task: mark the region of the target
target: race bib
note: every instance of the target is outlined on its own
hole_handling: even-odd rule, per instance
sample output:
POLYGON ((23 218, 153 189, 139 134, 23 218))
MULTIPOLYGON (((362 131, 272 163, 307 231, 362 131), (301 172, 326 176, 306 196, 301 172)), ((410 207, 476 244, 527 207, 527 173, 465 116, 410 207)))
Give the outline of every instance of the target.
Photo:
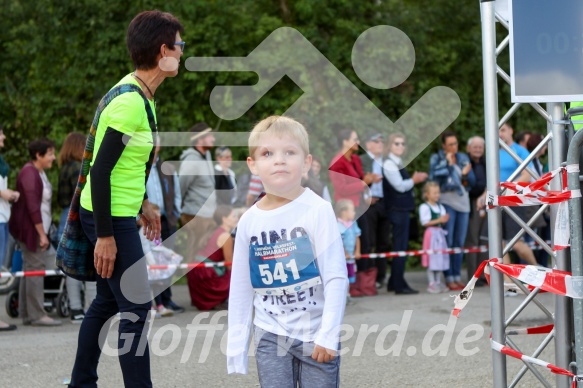
POLYGON ((249 263, 252 286, 257 293, 263 295, 282 295, 296 293, 322 283, 319 270, 317 266, 310 242, 307 236, 265 245, 250 245, 250 259, 249 263))

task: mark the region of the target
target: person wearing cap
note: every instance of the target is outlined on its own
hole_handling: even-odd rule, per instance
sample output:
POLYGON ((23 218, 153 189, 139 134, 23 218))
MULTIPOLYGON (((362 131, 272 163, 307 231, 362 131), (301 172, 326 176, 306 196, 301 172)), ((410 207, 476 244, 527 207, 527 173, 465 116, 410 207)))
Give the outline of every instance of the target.
MULTIPOLYGON (((381 179, 370 184, 370 196, 369 198, 370 206, 366 212, 361 216, 361 223, 366 225, 361 238, 361 254, 389 252, 390 243, 390 225, 385 207, 383 190, 382 173, 384 138, 382 134, 378 133, 373 133, 365 143, 366 154, 362 155, 363 170, 374 174, 381 179)), ((387 262, 386 258, 373 259, 377 270, 376 286, 378 290, 384 286, 387 270, 387 262)))
POLYGON ((179 178, 182 201, 182 213, 180 217, 181 225, 186 228, 188 237, 187 250, 183 256, 193 261, 196 252, 207 244, 200 239, 215 227, 213 217, 217 204, 215 188, 215 172, 210 151, 214 146, 215 138, 209 125, 200 121, 189 130, 192 134, 190 139, 192 147, 184 150, 180 157, 181 163, 179 171, 179 178))

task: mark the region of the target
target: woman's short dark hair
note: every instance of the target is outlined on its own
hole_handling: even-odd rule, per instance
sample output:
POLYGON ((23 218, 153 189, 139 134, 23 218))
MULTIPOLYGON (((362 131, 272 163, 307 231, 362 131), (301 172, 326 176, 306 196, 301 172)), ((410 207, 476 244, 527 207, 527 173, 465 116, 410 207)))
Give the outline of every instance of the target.
POLYGON ((457 139, 456 133, 451 130, 446 130, 441 136, 441 140, 442 144, 445 144, 448 137, 456 137, 457 139))
POLYGON ((229 216, 233 210, 234 209, 230 206, 226 205, 218 205, 213 215, 213 219, 219 227, 223 223, 222 219, 229 216))
POLYGON ((48 139, 44 138, 40 138, 32 141, 29 143, 28 148, 29 154, 32 160, 36 160, 38 153, 41 157, 45 155, 50 148, 55 148, 55 143, 48 139))
POLYGON ((339 126, 335 128, 335 132, 337 136, 337 139, 339 147, 343 147, 343 142, 350 139, 352 133, 355 132, 353 129, 339 126))
POLYGON ((157 61, 157 57, 160 51, 160 47, 164 44, 170 49, 174 49, 174 45, 177 32, 183 33, 183 27, 177 18, 169 13, 163 12, 156 10, 140 12, 131 22, 128 28, 126 40, 131 59, 136 69, 148 70, 154 68, 158 65, 157 61))

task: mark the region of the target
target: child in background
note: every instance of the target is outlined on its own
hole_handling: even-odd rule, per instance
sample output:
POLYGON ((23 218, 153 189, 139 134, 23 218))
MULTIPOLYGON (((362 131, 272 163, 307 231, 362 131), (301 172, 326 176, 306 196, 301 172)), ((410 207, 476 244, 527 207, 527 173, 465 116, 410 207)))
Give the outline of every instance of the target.
MULTIPOLYGON (((440 196, 440 187, 435 181, 428 181, 423 188, 423 198, 425 202, 419 206, 419 217, 421 225, 426 228, 423 240, 423 250, 438 250, 447 249, 446 231, 443 229, 443 225, 450 219, 443 205, 438 203, 440 196)), ((422 265, 428 268, 427 272, 429 284, 427 291, 430 293, 437 293, 446 292, 449 290, 441 281, 441 272, 449 269, 449 255, 445 253, 422 254, 422 265)))
POLYGON ((312 191, 301 186, 302 175, 309 170, 311 162, 308 135, 303 125, 292 119, 280 116, 271 116, 258 123, 250 133, 248 165, 253 174, 259 176, 264 186, 266 195, 254 204, 240 219, 235 240, 228 309, 228 330, 227 365, 229 373, 247 373, 249 344, 252 328, 254 332, 255 356, 260 386, 265 387, 296 387, 300 381, 302 386, 339 387, 339 355, 340 327, 343 319, 348 282, 341 238, 332 206, 312 191))
MULTIPOLYGON (((341 234, 344 248, 349 284, 354 284, 356 281, 356 266, 355 261, 361 258, 360 246, 360 239, 361 231, 354 219, 355 217, 355 210, 353 202, 348 199, 342 199, 337 202, 335 207, 339 230, 341 234)), ((354 303, 350 295, 347 295, 347 304, 351 304, 354 303)))

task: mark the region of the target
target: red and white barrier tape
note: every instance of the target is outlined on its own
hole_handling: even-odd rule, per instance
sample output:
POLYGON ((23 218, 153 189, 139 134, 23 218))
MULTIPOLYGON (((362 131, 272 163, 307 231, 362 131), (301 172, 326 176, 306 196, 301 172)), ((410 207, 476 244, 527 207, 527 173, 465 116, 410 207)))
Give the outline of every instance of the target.
POLYGON ((579 172, 579 165, 569 165, 544 174, 541 178, 531 183, 502 182, 500 186, 514 192, 514 194, 501 196, 491 192, 487 192, 487 205, 489 209, 499 206, 526 206, 546 204, 555 204, 563 202, 571 198, 577 198, 582 196, 580 190, 567 190, 567 181, 566 177, 568 172, 579 172), (543 188, 560 172, 562 176, 562 191, 548 191, 543 188))
MULTIPOLYGON (((211 268, 217 266, 225 266, 225 262, 210 263, 199 262, 195 263, 186 264, 166 265, 149 265, 147 269, 154 270, 177 269, 189 269, 202 267, 211 268)), ((26 271, 8 272, 0 272, 0 278, 23 277, 47 276, 64 275, 63 272, 57 269, 57 270, 26 271)))
POLYGON ((538 180, 529 184, 525 183, 505 182, 501 183, 501 187, 508 189, 516 194, 500 196, 497 193, 487 192, 487 208, 491 209, 498 206, 527 206, 547 204, 558 204, 558 211, 554 226, 555 230, 554 236, 556 236, 555 243, 553 248, 555 251, 564 249, 570 247, 569 214, 567 201, 572 198, 578 198, 582 196, 580 190, 567 190, 567 173, 575 172, 579 172, 579 165, 569 165, 547 173, 538 180), (562 177, 562 191, 548 191, 543 188, 560 173, 562 177))
POLYGON ((481 274, 488 263, 493 260, 497 261, 497 259, 490 259, 490 260, 482 262, 468 283, 462 291, 456 297, 454 301, 454 308, 451 315, 458 317, 462 310, 467 304, 471 298, 476 283, 481 274))
POLYGON ((47 276, 64 275, 60 270, 40 270, 38 271, 27 271, 5 272, 0 272, 0 278, 23 277, 32 277, 39 276, 43 277, 47 276))
MULTIPOLYGON (((488 246, 480 246, 463 248, 452 248, 436 250, 415 250, 365 254, 361 255, 362 258, 369 258, 373 259, 378 258, 407 257, 405 256, 419 256, 423 254, 429 254, 444 253, 448 254, 465 253, 475 253, 488 252, 488 246)), ((198 262, 196 263, 187 264, 161 265, 149 265, 147 269, 154 270, 179 269, 189 269, 201 267, 205 267, 208 268, 218 266, 225 266, 225 263, 220 262, 214 263, 206 263, 198 262)), ((39 276, 47 276, 62 275, 63 273, 59 270, 46 270, 44 271, 20 271, 12 273, 10 272, 0 272, 0 278, 39 276)), ((536 245, 531 245, 531 249, 543 249, 536 245)))
POLYGON ((554 324, 547 324, 549 325, 537 326, 538 327, 525 328, 509 330, 506 333, 506 335, 519 335, 542 334, 547 334, 551 332, 554 328, 554 324))
POLYGON ((509 347, 503 345, 499 343, 492 340, 491 342, 492 346, 492 349, 501 353, 512 357, 527 363, 538 365, 548 369, 551 373, 561 375, 571 376, 573 380, 572 384, 572 388, 577 388, 577 381, 583 381, 583 376, 578 376, 567 370, 542 360, 527 356, 509 347))
POLYGON ((536 288, 559 295, 567 296, 576 299, 583 299, 583 276, 572 276, 570 272, 529 265, 513 264, 501 264, 498 259, 491 259, 480 264, 472 278, 460 294, 456 296, 452 313, 454 316, 458 317, 462 309, 466 306, 470 299, 476 282, 486 265, 489 265, 501 272, 524 283, 531 291, 536 288))
POLYGON ((385 258, 396 257, 415 256, 419 256, 425 254, 431 254, 444 253, 448 254, 465 253, 469 253, 488 252, 488 246, 476 246, 478 247, 458 248, 452 248, 436 250, 417 250, 401 251, 381 253, 362 254, 360 258, 385 258))

